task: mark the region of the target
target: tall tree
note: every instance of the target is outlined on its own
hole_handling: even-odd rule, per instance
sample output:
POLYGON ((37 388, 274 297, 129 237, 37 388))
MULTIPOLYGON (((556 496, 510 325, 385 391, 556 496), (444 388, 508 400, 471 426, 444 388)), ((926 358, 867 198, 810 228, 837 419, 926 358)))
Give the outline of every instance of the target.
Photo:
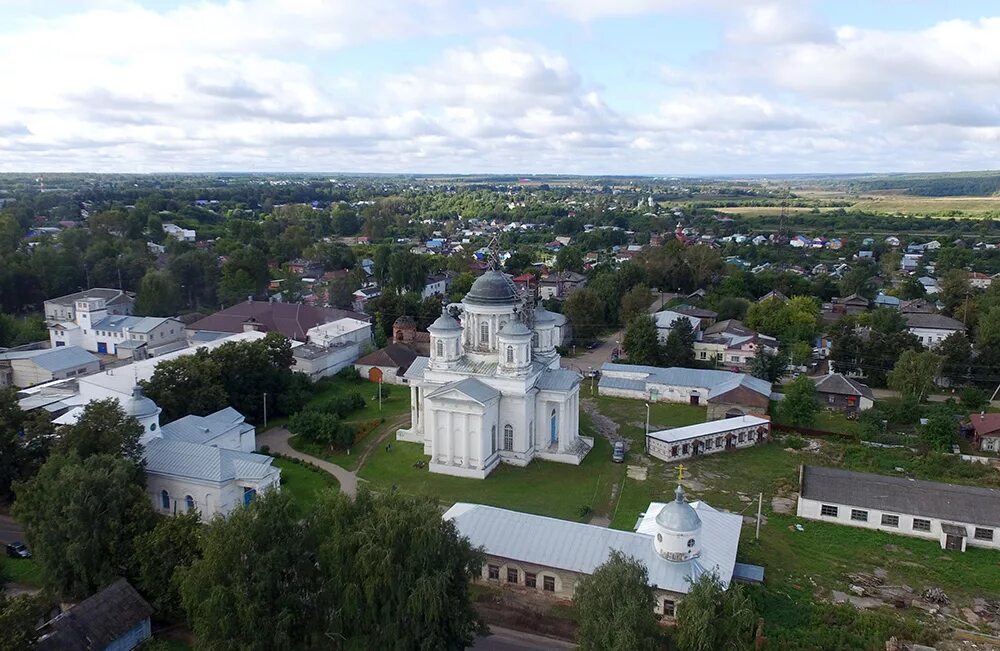
POLYGON ((939 355, 930 351, 919 352, 912 350, 906 350, 902 354, 889 374, 888 379, 889 387, 899 392, 904 396, 922 402, 933 388, 935 379, 942 366, 943 358, 939 355))
POLYGON ((53 604, 43 595, 22 594, 14 597, 8 597, 4 592, 0 591, 0 651, 23 651, 34 648, 40 633, 38 629, 38 621, 50 611, 53 604))
POLYGON ((164 271, 151 270, 144 275, 140 283, 135 302, 135 311, 136 315, 153 316, 175 316, 182 303, 180 289, 170 274, 164 271))
POLYGON ((225 407, 228 402, 228 395, 222 380, 221 369, 211 356, 207 349, 201 348, 193 354, 162 361, 158 363, 150 380, 143 383, 144 392, 162 409, 161 420, 169 422, 189 414, 200 415, 207 415, 225 407))
POLYGON ((629 290, 622 298, 619 314, 623 325, 627 326, 633 318, 647 314, 650 306, 653 302, 653 296, 648 286, 644 284, 639 284, 629 290))
POLYGON ((582 251, 578 247, 570 246, 565 246, 560 249, 556 256, 556 264, 555 266, 558 271, 570 271, 582 273, 584 268, 584 260, 582 251))
POLYGON ((742 584, 732 582, 725 589, 715 573, 704 573, 692 582, 687 595, 677 606, 677 623, 678 627, 677 646, 680 651, 742 651, 752 649, 754 641, 754 629, 757 617, 753 603, 742 584))
POLYGON ((807 376, 803 375, 795 379, 786 386, 783 399, 778 404, 778 414, 784 422, 792 425, 807 426, 812 424, 819 409, 819 405, 816 399, 816 391, 814 382, 807 376))
POLYGON ((966 324, 969 319, 969 309, 975 307, 971 299, 973 293, 967 272, 963 269, 953 269, 940 276, 938 297, 944 305, 943 311, 966 324))
POLYGON ((48 456, 54 438, 54 428, 46 412, 39 410, 27 413, 22 411, 17 402, 17 393, 13 387, 0 388, 0 502, 11 500, 14 481, 29 479, 35 475, 48 456))
POLYGON ((184 613, 175 576, 177 569, 191 565, 200 555, 202 528, 199 513, 192 511, 173 516, 159 517, 154 527, 135 538, 135 555, 136 587, 152 605, 158 617, 176 621, 181 619, 184 613))
POLYGON ((152 527, 153 512, 149 498, 138 482, 135 464, 117 455, 99 454, 82 459, 74 454, 53 454, 33 479, 15 484, 17 498, 12 515, 24 526, 48 586, 64 597, 85 597, 105 586, 116 577, 128 573, 133 559, 133 546, 136 536, 152 527))
POLYGON ((941 375, 949 380, 952 385, 960 385, 966 383, 971 375, 972 353, 972 345, 964 332, 953 332, 940 343, 935 350, 942 358, 941 375))
POLYGON ((694 366, 694 350, 695 334, 690 320, 686 318, 678 318, 671 323, 670 331, 664 343, 662 353, 662 361, 665 366, 673 366, 689 368, 694 366))
POLYGON ((781 354, 760 349, 754 357, 750 366, 750 373, 755 377, 774 383, 778 382, 784 374, 787 368, 787 362, 785 356, 781 354))
POLYGON ((643 365, 658 366, 662 362, 661 347, 659 340, 659 334, 653 317, 649 315, 634 318, 627 326, 623 337, 622 344, 629 363, 643 365))
POLYGON ((126 415, 117 399, 110 398, 88 402, 75 424, 63 428, 57 450, 66 453, 74 454, 83 459, 96 455, 121 455, 138 467, 142 464, 143 448, 139 441, 143 433, 143 427, 134 417, 126 415))
POLYGON ((574 600, 580 623, 577 634, 578 647, 585 651, 637 651, 656 648, 659 629, 654 616, 655 596, 649 584, 648 571, 643 563, 614 549, 608 560, 600 566, 589 576, 584 577, 577 586, 574 600))
POLYGON ((927 423, 921 426, 919 430, 919 436, 922 443, 930 450, 944 453, 951 452, 952 446, 956 440, 957 429, 955 419, 945 414, 936 414, 927 419, 927 423))
POLYGON ((603 310, 603 303, 600 297, 592 287, 584 287, 573 292, 564 303, 563 312, 568 319, 577 338, 585 340, 592 339, 605 325, 603 310))

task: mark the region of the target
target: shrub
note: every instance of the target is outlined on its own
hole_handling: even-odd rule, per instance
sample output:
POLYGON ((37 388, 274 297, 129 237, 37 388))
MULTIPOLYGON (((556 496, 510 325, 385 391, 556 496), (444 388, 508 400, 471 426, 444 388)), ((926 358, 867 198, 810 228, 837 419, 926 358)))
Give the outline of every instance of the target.
POLYGON ((318 409, 327 414, 341 418, 345 418, 355 411, 364 408, 366 403, 364 398, 358 392, 350 392, 332 396, 323 402, 318 409))
POLYGON ((360 379, 360 374, 357 368, 353 366, 347 366, 340 370, 335 376, 342 379, 351 380, 356 380, 360 379))
POLYGON ((976 387, 967 387, 961 390, 960 395, 961 404, 969 410, 974 410, 981 409, 988 404, 988 396, 984 391, 976 387))
POLYGON ((784 447, 790 448, 796 450, 802 449, 807 445, 806 441, 802 438, 798 436, 793 435, 783 437, 783 443, 784 447))
POLYGON ((354 439, 354 430, 340 421, 336 416, 319 411, 305 410, 293 415, 289 420, 288 427, 290 431, 308 442, 339 448, 345 448, 351 445, 354 439))

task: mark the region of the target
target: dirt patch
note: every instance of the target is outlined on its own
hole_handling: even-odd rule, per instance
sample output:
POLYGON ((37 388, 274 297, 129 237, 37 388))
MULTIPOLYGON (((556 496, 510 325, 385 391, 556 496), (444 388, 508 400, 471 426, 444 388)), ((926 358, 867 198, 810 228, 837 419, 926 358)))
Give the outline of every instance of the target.
POLYGON ((795 497, 773 496, 771 502, 771 508, 775 513, 784 514, 794 514, 796 510, 796 501, 795 497))
POLYGON ((595 430, 611 442, 611 443, 625 440, 619 433, 619 425, 608 417, 600 413, 596 405, 593 401, 584 399, 581 403, 581 409, 591 417, 595 430))
POLYGON ((627 477, 639 481, 645 481, 647 478, 648 467, 628 465, 626 471, 627 477))

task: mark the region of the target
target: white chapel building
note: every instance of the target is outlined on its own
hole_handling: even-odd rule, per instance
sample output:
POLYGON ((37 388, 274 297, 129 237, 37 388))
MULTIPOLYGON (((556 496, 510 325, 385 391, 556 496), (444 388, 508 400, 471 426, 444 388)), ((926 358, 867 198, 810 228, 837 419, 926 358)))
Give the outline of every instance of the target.
POLYGON ((502 462, 522 466, 537 458, 578 465, 593 446, 593 439, 579 436, 579 391, 582 378, 578 373, 560 368, 560 357, 555 348, 560 342, 556 316, 542 308, 531 309, 509 276, 494 269, 479 277, 459 305, 461 321, 444 312, 430 327, 430 357, 417 357, 403 376, 411 386, 411 427, 397 431, 397 440, 423 443, 431 472, 483 479, 502 462))

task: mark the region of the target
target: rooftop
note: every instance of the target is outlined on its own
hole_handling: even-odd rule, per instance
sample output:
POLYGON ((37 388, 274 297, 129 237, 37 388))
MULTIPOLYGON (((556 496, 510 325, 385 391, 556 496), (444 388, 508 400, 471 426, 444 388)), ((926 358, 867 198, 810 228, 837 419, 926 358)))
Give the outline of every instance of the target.
POLYGON ((152 614, 152 608, 125 579, 119 579, 107 587, 77 604, 44 625, 39 631, 41 635, 35 647, 39 651, 87 651, 105 648, 152 614))
POLYGON ((409 348, 401 344, 391 343, 381 349, 375 351, 355 361, 354 365, 388 367, 393 367, 405 370, 418 358, 417 354, 409 348))
POLYGON ((75 301, 90 298, 100 298, 109 303, 121 302, 122 300, 133 301, 132 297, 122 290, 110 288, 92 288, 86 290, 54 298, 48 299, 44 302, 68 306, 73 306, 75 301))
POLYGON ((650 437, 662 441, 670 443, 688 440, 699 437, 725 433, 737 429, 770 424, 768 419, 750 415, 745 415, 739 417, 729 418, 648 433, 650 437))
POLYGON ((907 326, 911 328, 923 328, 962 331, 965 331, 965 326, 962 322, 947 316, 941 314, 927 313, 907 313, 905 316, 907 326))
POLYGON ((868 386, 845 376, 839 373, 830 373, 820 378, 813 378, 816 385, 816 392, 844 395, 862 396, 869 399, 874 400, 874 394, 868 386))
POLYGON ((18 360, 29 359, 41 368, 54 373, 92 363, 99 362, 98 358, 89 352, 77 346, 66 346, 53 348, 24 351, 12 351, 0 353, 0 360, 18 360))
POLYGON ((147 442, 144 455, 146 472, 220 482, 232 480, 258 480, 278 471, 271 463, 272 457, 175 439, 154 438, 147 442))
POLYGON ((345 318, 350 318, 365 321, 370 320, 366 315, 351 311, 319 307, 296 303, 284 303, 260 301, 244 301, 199 320, 187 326, 188 330, 238 333, 244 331, 244 325, 249 322, 254 322, 265 332, 277 331, 289 338, 299 341, 305 341, 308 331, 316 326, 345 318))

